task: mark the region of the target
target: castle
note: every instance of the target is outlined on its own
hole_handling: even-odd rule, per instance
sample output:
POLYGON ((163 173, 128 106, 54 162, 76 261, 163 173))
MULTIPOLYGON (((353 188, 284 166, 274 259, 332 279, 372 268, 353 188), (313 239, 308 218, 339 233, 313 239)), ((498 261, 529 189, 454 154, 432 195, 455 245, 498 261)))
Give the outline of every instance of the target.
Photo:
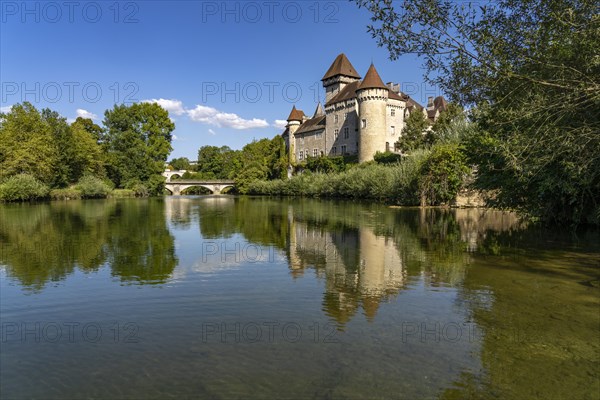
POLYGON ((385 85, 372 63, 363 80, 343 52, 337 56, 321 80, 325 91, 325 108, 319 102, 312 117, 308 117, 294 106, 287 120, 286 128, 282 135, 286 144, 289 162, 293 165, 303 161, 309 157, 351 155, 358 155, 358 162, 372 161, 376 152, 397 151, 394 145, 398 139, 408 117, 413 112, 421 112, 433 123, 447 108, 447 103, 442 96, 428 98, 427 108, 422 106, 400 91, 400 85, 391 82, 385 85))

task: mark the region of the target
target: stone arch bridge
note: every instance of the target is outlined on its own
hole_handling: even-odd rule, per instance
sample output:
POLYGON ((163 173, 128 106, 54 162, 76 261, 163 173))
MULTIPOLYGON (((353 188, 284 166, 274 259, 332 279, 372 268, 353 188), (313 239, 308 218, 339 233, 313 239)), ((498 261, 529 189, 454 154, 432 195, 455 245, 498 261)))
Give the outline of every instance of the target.
POLYGON ((209 190, 214 194, 220 194, 223 189, 230 187, 235 187, 234 181, 222 180, 217 180, 213 181, 207 180, 178 180, 174 181, 165 183, 165 188, 174 195, 180 195, 182 191, 189 188, 198 186, 205 188, 209 190))
POLYGON ((165 188, 174 195, 179 195, 186 189, 193 187, 202 187, 208 189, 214 194, 220 194, 223 189, 230 187, 235 187, 235 182, 231 180, 194 180, 182 179, 172 180, 173 176, 181 177, 187 171, 183 170, 176 171, 165 170, 162 175, 166 177, 165 188))

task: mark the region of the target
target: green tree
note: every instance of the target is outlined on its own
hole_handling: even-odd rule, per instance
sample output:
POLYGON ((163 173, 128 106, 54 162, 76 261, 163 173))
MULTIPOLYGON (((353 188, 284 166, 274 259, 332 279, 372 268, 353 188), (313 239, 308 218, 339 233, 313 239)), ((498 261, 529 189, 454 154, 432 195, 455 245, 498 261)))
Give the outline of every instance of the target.
POLYGON ((103 143, 107 158, 107 174, 117 187, 131 186, 141 183, 146 184, 151 194, 158 194, 162 193, 164 181, 160 175, 168 156, 172 149, 171 145, 172 135, 175 125, 170 119, 167 111, 157 104, 153 103, 139 103, 128 106, 124 105, 117 105, 112 109, 105 112, 104 124, 106 128, 106 133, 103 139, 103 143))
POLYGON ((11 111, 0 115, 0 179, 23 173, 31 175, 47 184, 53 183, 55 170, 59 162, 59 155, 58 150, 54 143, 54 137, 51 127, 41 114, 31 103, 26 103, 13 105, 11 111))
POLYGON ((422 206, 433 205, 447 204, 455 199, 463 184, 464 179, 469 170, 466 163, 466 157, 459 149, 458 145, 452 144, 434 145, 431 153, 425 160, 421 167, 420 174, 418 182, 422 206))
POLYGON ((449 130, 452 124, 457 122, 466 120, 465 114, 463 109, 458 105, 454 103, 449 103, 446 110, 440 113, 439 117, 434 123, 432 127, 432 131, 436 142, 441 137, 449 130))
POLYGON ((179 157, 181 158, 175 158, 170 161, 169 164, 175 170, 188 170, 190 167, 190 163, 188 158, 184 157, 179 157))
POLYGON ((104 131, 101 127, 93 122, 92 119, 79 117, 71 125, 72 127, 75 126, 89 133, 97 142, 101 141, 103 137, 104 131))
POLYGON ((373 24, 368 28, 380 45, 387 48, 393 60, 403 54, 416 53, 423 57, 427 80, 444 90, 455 103, 474 108, 473 119, 480 126, 480 135, 470 141, 469 156, 478 167, 477 186, 495 191, 494 205, 516 209, 549 222, 600 223, 600 67, 597 50, 600 46, 600 16, 596 0, 500 0, 483 5, 454 2, 431 1, 394 3, 390 0, 357 0, 358 5, 371 10, 373 24))
POLYGON ((104 155, 101 147, 98 143, 98 130, 95 128, 101 128, 88 119, 78 118, 71 126, 71 136, 73 148, 70 163, 72 178, 72 182, 78 180, 85 175, 91 175, 102 178, 105 174, 104 169, 104 155))
POLYGON ((402 130, 400 138, 396 143, 397 148, 404 152, 409 152, 415 149, 426 147, 430 140, 431 133, 427 131, 428 127, 430 126, 428 121, 424 114, 419 110, 412 111, 406 121, 406 124, 402 130))

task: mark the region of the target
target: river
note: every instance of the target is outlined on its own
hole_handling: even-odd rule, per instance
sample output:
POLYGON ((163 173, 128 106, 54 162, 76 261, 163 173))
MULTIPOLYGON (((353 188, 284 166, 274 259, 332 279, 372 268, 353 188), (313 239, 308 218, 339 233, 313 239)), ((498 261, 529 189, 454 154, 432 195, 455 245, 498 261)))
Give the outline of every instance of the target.
POLYGON ((117 199, 0 205, 0 398, 178 398, 249 399, 256 398, 433 399, 494 398, 511 399, 542 398, 595 399, 600 394, 600 237, 597 231, 572 232, 525 226, 511 213, 473 209, 403 209, 374 204, 325 200, 252 198, 227 196, 186 196, 149 199, 117 199))

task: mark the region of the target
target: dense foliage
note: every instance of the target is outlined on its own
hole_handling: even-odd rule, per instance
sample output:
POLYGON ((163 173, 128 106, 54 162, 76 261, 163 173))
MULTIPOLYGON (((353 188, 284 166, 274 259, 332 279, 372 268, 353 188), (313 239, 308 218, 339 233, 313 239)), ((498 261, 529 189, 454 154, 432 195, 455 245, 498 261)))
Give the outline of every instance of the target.
POLYGON ((19 174, 10 177, 0 184, 0 200, 5 201, 24 201, 39 198, 46 198, 49 194, 49 187, 33 176, 28 174, 19 174))
POLYGON ((9 112, 0 114, 0 182, 2 182, 3 194, 0 199, 4 201, 29 200, 44 198, 65 199, 87 197, 105 197, 110 194, 113 186, 130 189, 137 195, 162 194, 164 164, 171 149, 171 133, 174 127, 166 111, 156 104, 141 103, 129 106, 121 105, 105 113, 104 129, 89 119, 78 118, 71 124, 56 112, 48 109, 38 110, 29 102, 13 105, 9 112))
POLYGON ((597 58, 600 45, 600 15, 597 0, 502 0, 483 4, 445 1, 397 2, 390 0, 356 0, 359 5, 371 11, 373 24, 368 28, 380 45, 387 48, 393 60, 408 52, 423 56, 427 79, 441 88, 456 102, 473 110, 472 118, 479 126, 478 134, 473 136, 467 149, 470 161, 477 165, 478 172, 475 184, 480 188, 495 191, 490 204, 516 209, 549 222, 600 223, 600 63, 597 58))
POLYGON ((130 106, 122 105, 117 105, 112 109, 105 112, 104 124, 106 129, 103 139, 103 145, 107 158, 107 174, 117 187, 131 188, 144 182, 151 194, 162 194, 164 181, 161 175, 168 157, 172 149, 171 144, 172 138, 171 134, 175 127, 169 117, 168 112, 155 103, 138 103, 130 106))
MULTIPOLYGON (((202 146, 198 152, 198 162, 195 171, 188 171, 180 178, 185 179, 221 179, 236 180, 236 190, 241 193, 245 193, 249 183, 255 180, 280 179, 287 177, 287 158, 284 140, 279 135, 271 139, 263 139, 249 143, 240 150, 233 150, 227 146, 202 146)), ((173 167, 173 161, 178 162, 174 160, 169 164, 173 167)))
POLYGON ((382 165, 377 163, 368 163, 357 165, 343 172, 333 172, 329 171, 313 173, 307 171, 288 180, 274 180, 270 181, 256 180, 248 185, 248 193, 277 196, 293 196, 371 199, 383 200, 403 205, 436 205, 451 204, 461 187, 464 177, 468 171, 464 161, 464 156, 455 145, 444 144, 439 146, 434 146, 432 150, 416 150, 395 164, 382 165))

